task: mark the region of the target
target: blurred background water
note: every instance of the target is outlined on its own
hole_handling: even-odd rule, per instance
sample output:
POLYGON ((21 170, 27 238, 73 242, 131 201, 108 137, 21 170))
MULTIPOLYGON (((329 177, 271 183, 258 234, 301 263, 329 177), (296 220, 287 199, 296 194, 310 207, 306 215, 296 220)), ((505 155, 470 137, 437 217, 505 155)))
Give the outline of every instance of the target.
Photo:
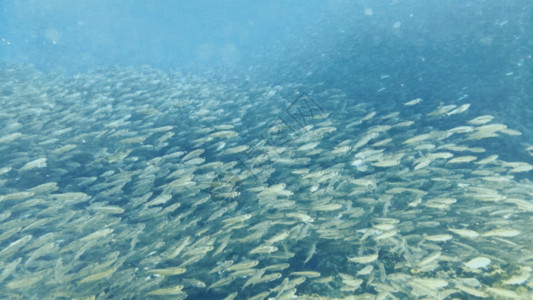
POLYGON ((278 49, 296 36, 305 36, 305 30, 317 25, 317 21, 341 8, 341 3, 322 1, 299 2, 295 1, 270 1, 266 3, 243 1, 212 1, 208 0, 192 1, 109 1, 105 0, 83 1, 2 1, 2 40, 3 60, 11 62, 30 62, 44 68, 64 68, 72 70, 98 66, 148 64, 155 67, 170 69, 221 66, 228 68, 246 69, 250 64, 271 51, 278 49))

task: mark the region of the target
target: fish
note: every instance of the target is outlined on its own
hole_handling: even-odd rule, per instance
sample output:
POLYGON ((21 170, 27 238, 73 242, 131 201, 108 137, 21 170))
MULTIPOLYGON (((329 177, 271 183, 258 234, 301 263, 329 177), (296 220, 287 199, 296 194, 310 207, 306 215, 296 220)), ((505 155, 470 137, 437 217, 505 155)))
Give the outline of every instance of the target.
POLYGON ((353 262, 361 264, 365 264, 370 263, 378 259, 378 253, 369 255, 365 256, 353 257, 348 257, 348 261, 351 262, 353 262))
POLYGON ((37 168, 45 168, 47 165, 47 158, 39 158, 25 164, 24 166, 20 168, 20 171, 26 171, 31 170, 37 168))
POLYGON ((11 65, 0 68, 0 209, 0 282, 8 298, 35 298, 36 288, 41 298, 112 297, 138 295, 151 298, 279 299, 345 297, 352 294, 364 297, 444 298, 448 297, 525 298, 532 271, 527 265, 530 230, 528 215, 533 211, 532 196, 533 147, 527 140, 528 132, 519 124, 526 111, 516 114, 516 109, 526 107, 519 101, 497 113, 480 102, 435 101, 416 94, 400 101, 387 101, 387 106, 359 95, 357 100, 326 83, 319 84, 278 82, 274 85, 256 78, 215 71, 181 73, 144 66, 103 68, 74 74, 54 73, 26 65, 11 65), (126 290, 119 296, 112 291, 126 290), (519 146, 502 148, 502 144, 519 146))
POLYGON ((413 99, 404 103, 402 103, 406 106, 412 106, 420 103, 424 100, 421 98, 416 98, 414 99, 413 99))

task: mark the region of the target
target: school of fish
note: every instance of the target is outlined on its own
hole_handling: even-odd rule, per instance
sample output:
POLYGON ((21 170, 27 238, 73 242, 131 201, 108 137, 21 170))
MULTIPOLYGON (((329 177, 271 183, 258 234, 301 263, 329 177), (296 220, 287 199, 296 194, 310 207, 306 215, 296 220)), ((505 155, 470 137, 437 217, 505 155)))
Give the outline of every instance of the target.
POLYGON ((391 108, 367 99, 351 100, 341 91, 300 84, 260 85, 245 79, 167 73, 148 67, 99 70, 76 75, 45 74, 28 66, 3 67, 0 76, 0 299, 492 299, 533 299, 533 146, 521 142, 515 161, 499 151, 498 144, 522 139, 522 132, 507 127, 498 115, 476 114, 477 103, 442 103, 436 106, 421 98, 401 102, 391 108))

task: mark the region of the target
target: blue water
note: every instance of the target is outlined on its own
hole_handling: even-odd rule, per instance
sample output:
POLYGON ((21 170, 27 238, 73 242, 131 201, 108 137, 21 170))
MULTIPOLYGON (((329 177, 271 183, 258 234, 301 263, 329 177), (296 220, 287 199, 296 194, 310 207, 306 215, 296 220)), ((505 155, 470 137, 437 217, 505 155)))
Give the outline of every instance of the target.
MULTIPOLYGON (((68 297, 97 295, 114 299, 141 299, 156 289, 183 284, 190 299, 222 298, 236 291, 242 299, 285 285, 282 280, 298 281, 292 271, 320 271, 320 279, 309 278, 297 286, 299 295, 345 296, 362 293, 378 295, 381 284, 395 284, 397 298, 423 297, 425 292, 408 285, 398 274, 446 280, 450 289, 461 287, 456 277, 474 277, 481 282, 476 288, 494 297, 491 286, 530 294, 531 284, 505 284, 506 280, 528 270, 521 268, 530 262, 532 172, 514 172, 508 162, 533 164, 533 123, 533 3, 529 1, 221 1, 60 1, 0 0, 0 224, 10 230, 0 229, 0 272, 18 262, 11 273, 0 274, 1 297, 68 297), (251 276, 236 277, 231 283, 209 289, 190 279, 201 280, 208 286, 228 277, 228 269, 207 273, 230 259, 236 263, 257 258, 257 269, 290 262, 288 269, 274 270, 284 278, 242 287, 251 276), (462 133, 443 138, 444 131, 460 126, 481 115, 492 115, 495 121, 522 134, 475 140, 462 133), (451 164, 436 158, 427 169, 412 173, 418 159, 439 150, 459 156, 474 155, 480 160, 498 154, 499 165, 451 164), (370 276, 360 275, 365 284, 355 291, 342 291, 342 274, 356 275, 363 265, 347 263, 345 258, 369 255, 380 253, 370 276), (387 168, 374 166, 375 159, 358 166, 357 155, 388 138, 392 139, 378 148, 388 156, 401 155, 401 164, 387 168), (149 270, 177 266, 195 256, 195 249, 213 248, 188 266, 184 276, 159 276, 149 270), (449 234, 449 228, 464 228, 486 235, 475 239, 454 235, 452 241, 425 241, 426 235, 449 234), (371 229, 388 217, 399 220, 398 235, 383 240, 371 229), (283 231, 290 231, 290 239, 273 243, 278 249, 271 254, 253 253, 257 246, 283 231), (430 116, 439 106, 472 104, 465 113, 430 116), (269 198, 260 194, 260 189, 283 183, 292 194, 269 198), (482 271, 465 268, 464 263, 478 256, 489 256, 493 263, 482 271), (423 271, 417 262, 437 252, 443 251, 435 270, 423 271), (354 146, 375 129, 389 126, 363 146, 332 155, 341 146, 354 146), (169 191, 167 184, 194 173, 193 185, 169 191), (179 156, 202 148, 200 168, 179 156), (32 195, 16 194, 49 182, 57 182, 57 190, 34 191, 32 195), (483 189, 494 188, 506 201, 483 201, 483 189), (426 144, 404 144, 409 137, 432 133, 426 144), (521 231, 517 236, 489 236, 499 227, 521 231), (484 150, 477 152, 446 150, 454 143, 484 150), (174 194, 168 202, 151 205, 146 204, 165 192, 174 194), (216 131, 233 130, 237 136, 205 139, 216 131), (248 229, 273 220, 260 238, 247 240, 262 229, 248 229), (112 275, 93 280, 90 276, 116 265, 112 275), (29 162, 46 156, 47 165, 25 169, 29 162), (81 199, 62 198, 55 193, 86 193, 81 199), (231 218, 249 214, 249 218, 231 228, 231 218), (375 187, 350 181, 363 178, 376 180, 375 187), (104 227, 114 230, 101 238, 90 237, 104 227), (40 256, 34 254, 44 244, 55 249, 40 256), (246 152, 224 153, 229 148, 246 145, 246 152), (321 209, 324 199, 343 208, 321 209), (314 221, 302 221, 290 213, 308 214, 314 221), (458 200, 444 209, 438 198, 458 200), (186 245, 179 256, 168 258, 180 244, 186 245), (417 192, 390 192, 397 187, 410 187, 417 192), (299 148, 319 141, 316 152, 299 148), (424 101, 411 107, 403 104, 418 97, 424 101), (226 167, 204 167, 203 163, 224 163, 226 167), (394 127, 407 120, 415 121, 411 127, 394 127), (13 250, 29 234, 32 240, 13 250), (321 170, 325 173, 315 178, 305 176, 321 170), (311 131, 324 129, 333 131, 321 135, 311 131), (361 121, 373 111, 377 115, 361 121)), ((466 292, 453 292, 456 297, 472 297, 466 292)))

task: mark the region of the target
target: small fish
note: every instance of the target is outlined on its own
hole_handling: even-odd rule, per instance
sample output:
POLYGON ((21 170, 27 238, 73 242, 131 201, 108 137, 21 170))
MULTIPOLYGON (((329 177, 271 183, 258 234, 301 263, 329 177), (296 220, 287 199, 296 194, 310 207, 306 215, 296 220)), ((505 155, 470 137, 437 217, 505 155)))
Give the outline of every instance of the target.
POLYGON ((370 263, 378 259, 378 253, 370 255, 357 257, 348 257, 348 261, 357 263, 364 264, 370 263))
POLYGON ((109 277, 118 269, 115 267, 113 267, 109 269, 92 275, 90 275, 81 280, 80 283, 86 283, 100 280, 107 277, 109 277))
POLYGON ((513 237, 519 235, 521 232, 518 230, 506 228, 499 228, 483 233, 482 236, 485 237, 491 237, 495 236, 500 237, 513 237))
POLYGON ((303 265, 310 261, 314 254, 316 250, 316 242, 312 244, 307 253, 307 255, 303 263, 303 265))
POLYGON ((485 124, 491 121, 494 117, 490 115, 484 115, 475 118, 467 122, 468 123, 474 125, 480 125, 485 124))
POLYGON ((35 160, 34 160, 25 164, 20 170, 21 171, 25 171, 37 168, 43 168, 47 166, 47 162, 46 164, 47 158, 40 158, 35 160))
POLYGON ((462 237, 471 238, 475 238, 479 237, 480 234, 477 232, 472 230, 466 229, 456 229, 448 227, 448 230, 462 237))
POLYGON ((165 276, 176 275, 182 274, 186 272, 186 268, 182 267, 171 267, 167 268, 161 269, 156 269, 148 270, 149 273, 151 273, 165 276))
POLYGON ((412 106, 422 102, 424 100, 421 98, 416 98, 407 102, 403 103, 406 106, 412 106))
POLYGON ((288 275, 296 276, 300 276, 312 278, 319 277, 322 275, 318 272, 314 271, 295 271, 297 272, 292 272, 288 275))
POLYGON ((424 237, 425 241, 426 240, 437 242, 444 242, 449 240, 453 238, 453 236, 449 234, 439 234, 437 235, 429 235, 424 237))

